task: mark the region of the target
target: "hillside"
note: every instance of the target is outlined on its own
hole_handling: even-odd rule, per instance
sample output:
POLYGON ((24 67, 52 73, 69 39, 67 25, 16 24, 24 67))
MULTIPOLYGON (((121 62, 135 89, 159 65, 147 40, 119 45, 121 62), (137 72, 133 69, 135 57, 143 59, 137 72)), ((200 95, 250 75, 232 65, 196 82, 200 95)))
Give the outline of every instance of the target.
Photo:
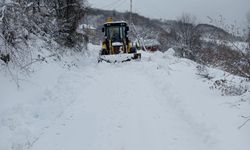
MULTIPOLYGON (((136 27, 141 37, 146 38, 155 38, 160 41, 162 46, 162 51, 166 48, 173 47, 173 45, 177 45, 174 42, 175 38, 176 38, 174 33, 177 23, 178 25, 178 20, 163 20, 151 19, 143 16, 133 12, 132 16, 132 20, 136 27), (164 43, 164 39, 168 39, 170 41, 166 43, 164 43)), ((108 10, 103 10, 94 8, 90 8, 86 11, 88 12, 87 14, 82 20, 83 23, 86 23, 96 28, 97 29, 95 35, 94 33, 95 37, 90 35, 91 41, 97 44, 99 44, 99 42, 102 38, 102 34, 100 34, 101 29, 103 24, 106 20, 107 18, 112 17, 114 21, 115 20, 124 20, 128 22, 129 22, 130 14, 129 12, 119 12, 115 10, 112 11, 108 10)), ((211 38, 219 39, 224 38, 235 38, 231 34, 224 30, 220 28, 210 24, 197 24, 196 26, 197 30, 201 33, 201 36, 206 36, 210 35, 211 38)), ((137 36, 132 33, 133 34, 131 38, 135 39, 136 37, 137 36)))

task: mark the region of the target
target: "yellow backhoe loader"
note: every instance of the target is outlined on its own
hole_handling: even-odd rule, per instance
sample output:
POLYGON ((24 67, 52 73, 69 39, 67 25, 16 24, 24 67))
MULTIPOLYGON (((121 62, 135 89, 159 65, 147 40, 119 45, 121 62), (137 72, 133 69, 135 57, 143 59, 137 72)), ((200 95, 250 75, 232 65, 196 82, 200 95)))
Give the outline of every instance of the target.
POLYGON ((108 20, 103 26, 102 31, 104 34, 104 39, 102 43, 102 49, 101 49, 99 57, 98 62, 100 62, 104 61, 109 63, 124 62, 129 61, 134 59, 139 60, 141 59, 141 54, 137 52, 136 48, 132 46, 132 42, 129 40, 128 35, 129 28, 128 24, 124 21, 117 21, 113 22, 112 19, 108 19, 108 20))

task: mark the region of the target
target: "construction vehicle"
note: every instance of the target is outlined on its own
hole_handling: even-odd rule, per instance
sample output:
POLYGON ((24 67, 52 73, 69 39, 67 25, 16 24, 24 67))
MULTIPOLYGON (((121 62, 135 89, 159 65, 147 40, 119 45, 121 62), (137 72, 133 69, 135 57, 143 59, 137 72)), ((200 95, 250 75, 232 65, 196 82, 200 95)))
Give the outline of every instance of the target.
POLYGON ((102 31, 104 34, 104 39, 102 43, 102 49, 101 49, 98 62, 100 62, 104 61, 109 63, 124 62, 129 61, 134 59, 136 60, 140 60, 141 58, 141 54, 137 52, 136 48, 132 46, 132 42, 129 40, 128 35, 129 28, 128 24, 124 21, 117 21, 113 22, 112 19, 109 18, 107 22, 103 25, 102 31))

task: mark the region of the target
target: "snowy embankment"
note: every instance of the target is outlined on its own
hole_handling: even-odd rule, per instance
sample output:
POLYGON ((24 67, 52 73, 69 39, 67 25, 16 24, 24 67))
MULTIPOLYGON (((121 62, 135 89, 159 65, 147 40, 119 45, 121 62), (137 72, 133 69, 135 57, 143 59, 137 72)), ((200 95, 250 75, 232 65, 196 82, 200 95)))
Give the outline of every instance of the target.
POLYGON ((7 150, 69 150, 74 149, 98 150, 103 149, 120 150, 164 150, 169 149, 184 150, 233 150, 237 149, 244 150, 250 150, 250 122, 239 128, 247 119, 240 116, 250 116, 250 94, 247 90, 242 96, 222 96, 220 88, 214 88, 214 83, 223 79, 229 79, 234 86, 248 86, 247 82, 241 82, 241 78, 225 74, 219 70, 207 68, 207 72, 213 78, 209 80, 198 75, 197 64, 189 60, 174 57, 171 49, 165 53, 150 53, 142 52, 142 60, 123 63, 119 64, 97 63, 97 47, 91 46, 89 56, 65 57, 63 61, 57 62, 52 59, 47 63, 37 64, 35 72, 27 81, 22 82, 21 88, 17 89, 11 81, 1 73, 0 78, 0 89, 1 93, 0 104, 0 149, 7 150))
POLYGON ((223 46, 221 45, 227 46, 234 50, 242 52, 245 54, 247 53, 248 49, 248 44, 247 42, 237 41, 230 41, 224 40, 212 39, 207 37, 203 37, 202 40, 206 42, 210 42, 215 43, 218 45, 219 45, 223 46))

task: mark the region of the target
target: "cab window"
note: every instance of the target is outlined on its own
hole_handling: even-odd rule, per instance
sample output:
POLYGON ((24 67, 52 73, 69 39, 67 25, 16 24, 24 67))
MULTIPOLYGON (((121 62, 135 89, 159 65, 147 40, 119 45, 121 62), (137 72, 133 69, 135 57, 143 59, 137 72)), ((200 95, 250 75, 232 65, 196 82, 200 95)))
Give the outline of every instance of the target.
POLYGON ((109 27, 107 30, 107 37, 110 39, 118 39, 116 40, 120 39, 118 40, 125 38, 125 27, 119 27, 121 26, 117 27, 113 26, 115 27, 109 27))

